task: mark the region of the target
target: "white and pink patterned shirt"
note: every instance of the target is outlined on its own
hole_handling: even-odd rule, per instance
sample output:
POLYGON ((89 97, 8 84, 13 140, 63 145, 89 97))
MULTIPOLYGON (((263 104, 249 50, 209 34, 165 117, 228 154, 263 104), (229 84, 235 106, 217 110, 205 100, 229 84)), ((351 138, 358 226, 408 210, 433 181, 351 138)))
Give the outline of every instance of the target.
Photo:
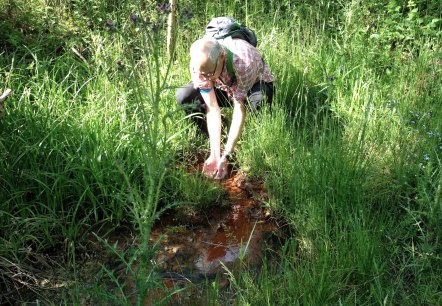
MULTIPOLYGON (((251 89, 254 84, 260 81, 269 82, 273 82, 274 78, 269 68, 264 62, 260 54, 257 49, 244 40, 240 39, 232 39, 229 44, 228 48, 233 54, 233 69, 235 73, 235 81, 232 85, 232 76, 228 73, 227 66, 227 50, 224 50, 224 61, 222 71, 219 78, 214 81, 216 87, 226 92, 229 98, 236 102, 242 102, 246 100, 248 91, 251 89)), ((192 80, 195 88, 203 88, 212 87, 212 81, 207 80, 191 67, 192 80)))

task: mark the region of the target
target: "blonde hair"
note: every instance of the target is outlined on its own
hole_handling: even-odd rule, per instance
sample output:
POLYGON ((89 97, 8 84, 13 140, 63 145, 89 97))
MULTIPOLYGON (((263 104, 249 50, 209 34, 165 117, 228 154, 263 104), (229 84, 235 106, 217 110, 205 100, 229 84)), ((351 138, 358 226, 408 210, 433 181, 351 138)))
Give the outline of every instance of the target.
POLYGON ((201 53, 205 54, 211 64, 215 64, 215 63, 220 55, 223 51, 223 47, 216 39, 209 37, 204 37, 206 38, 199 39, 195 41, 192 45, 190 49, 190 54, 191 58, 198 57, 202 54, 201 53))

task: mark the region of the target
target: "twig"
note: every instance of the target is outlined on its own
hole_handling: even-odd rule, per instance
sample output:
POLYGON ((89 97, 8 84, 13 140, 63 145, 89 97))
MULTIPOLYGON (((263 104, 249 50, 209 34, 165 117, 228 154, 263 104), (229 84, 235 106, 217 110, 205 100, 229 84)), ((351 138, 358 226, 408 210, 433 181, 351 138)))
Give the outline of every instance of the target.
POLYGON ((46 289, 44 290, 53 289, 63 288, 69 287, 71 282, 63 280, 54 279, 53 275, 46 277, 41 276, 36 273, 32 273, 30 268, 12 262, 6 258, 0 255, 0 276, 4 278, 5 277, 14 283, 17 289, 19 284, 35 292, 39 290, 46 289))
POLYGON ((8 97, 12 95, 12 93, 13 93, 11 89, 7 88, 4 93, 0 96, 0 118, 3 117, 4 111, 4 102, 8 97))
POLYGON ((11 89, 7 88, 0 97, 0 103, 4 102, 7 98, 13 94, 13 91, 11 89))
POLYGON ((87 61, 75 47, 71 47, 71 51, 79 58, 88 66, 89 66, 87 61))

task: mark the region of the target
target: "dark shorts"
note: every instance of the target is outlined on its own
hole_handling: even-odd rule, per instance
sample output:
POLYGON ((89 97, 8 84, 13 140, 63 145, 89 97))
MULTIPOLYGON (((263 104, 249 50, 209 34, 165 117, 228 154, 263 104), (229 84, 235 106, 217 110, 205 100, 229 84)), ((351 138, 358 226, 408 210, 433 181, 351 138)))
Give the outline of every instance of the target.
MULTIPOLYGON (((192 82, 176 89, 176 97, 177 103, 185 109, 188 113, 199 112, 206 113, 206 105, 199 90, 194 88, 192 82)), ((257 82, 259 83, 254 84, 248 93, 247 101, 245 106, 249 110, 258 110, 262 107, 264 102, 271 105, 274 93, 273 83, 257 82)), ((227 97, 227 93, 215 87, 215 94, 217 98, 218 105, 221 107, 225 107, 232 106, 232 101, 227 97)))

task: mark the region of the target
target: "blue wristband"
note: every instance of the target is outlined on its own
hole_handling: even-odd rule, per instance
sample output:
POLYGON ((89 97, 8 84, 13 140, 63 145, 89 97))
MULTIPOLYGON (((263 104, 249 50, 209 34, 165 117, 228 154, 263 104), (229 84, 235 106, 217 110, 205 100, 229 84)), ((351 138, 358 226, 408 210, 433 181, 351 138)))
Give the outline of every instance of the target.
POLYGON ((200 89, 200 93, 201 93, 205 94, 210 92, 212 89, 213 88, 209 88, 205 89, 200 89))

